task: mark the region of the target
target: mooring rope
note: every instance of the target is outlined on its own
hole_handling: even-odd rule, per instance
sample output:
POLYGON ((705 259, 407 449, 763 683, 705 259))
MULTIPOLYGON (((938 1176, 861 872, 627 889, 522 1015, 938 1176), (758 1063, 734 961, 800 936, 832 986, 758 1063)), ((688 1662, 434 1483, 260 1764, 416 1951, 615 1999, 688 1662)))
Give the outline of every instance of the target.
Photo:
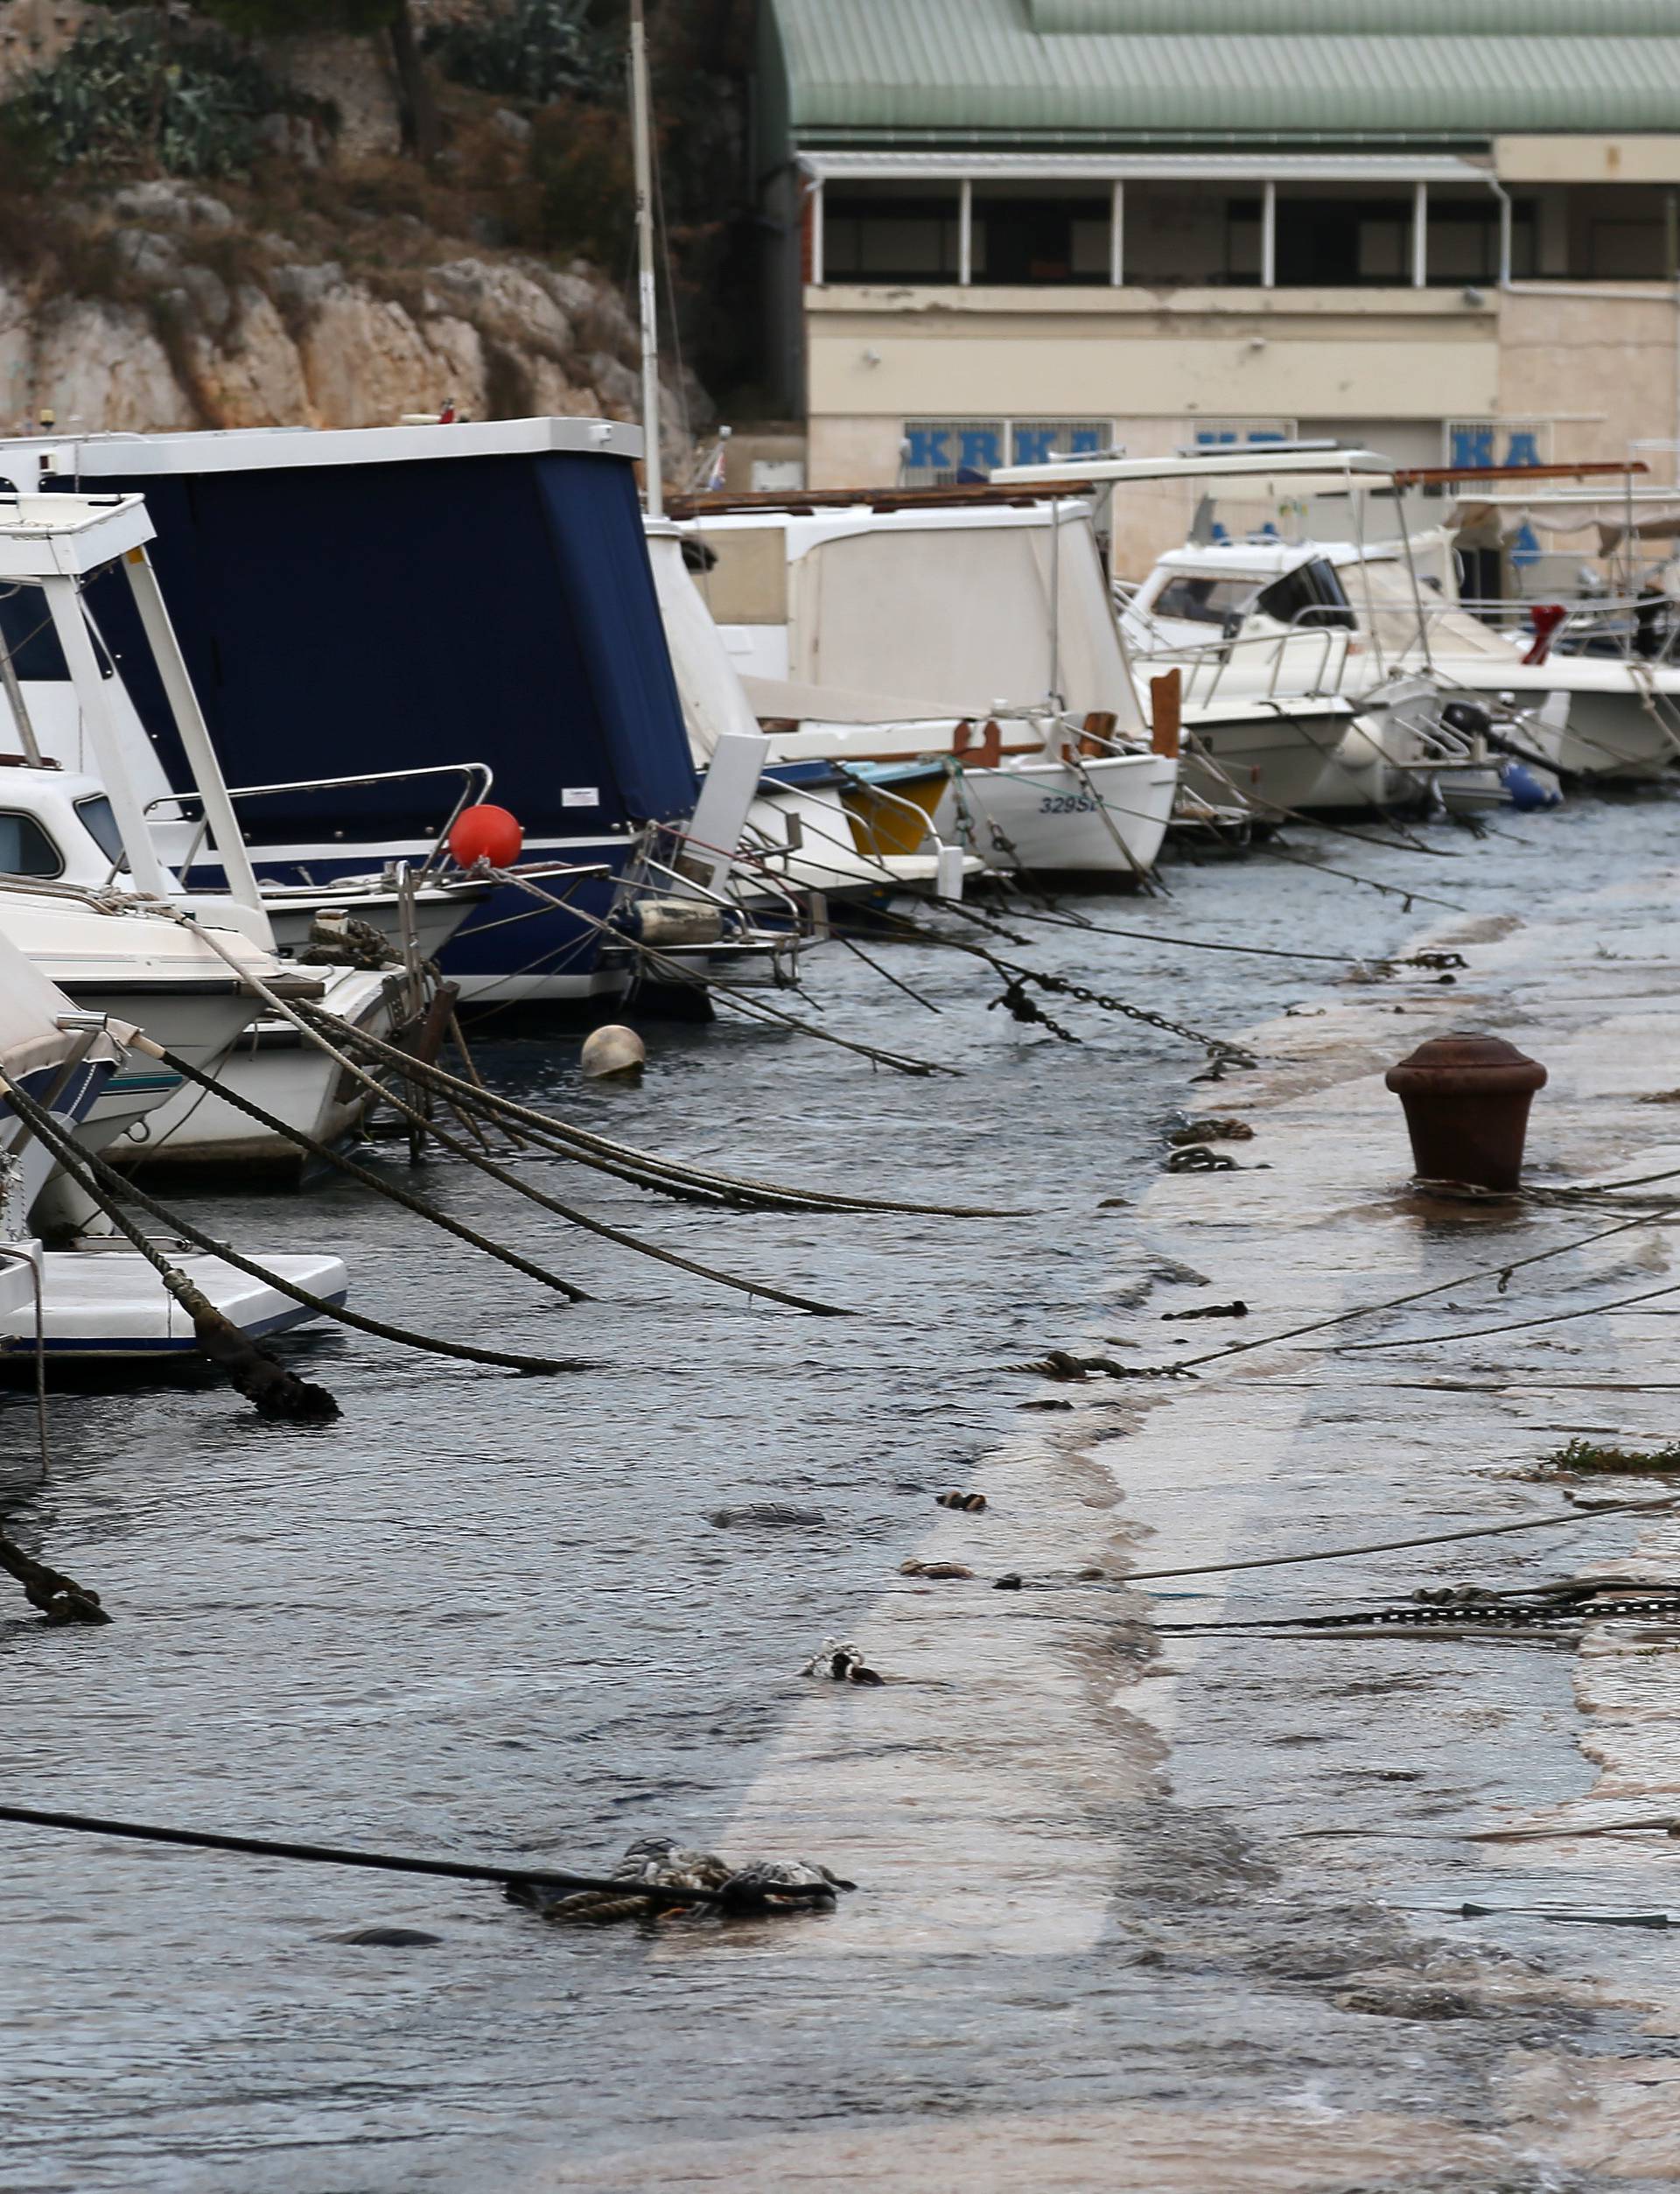
POLYGON ((1115 1581, 1123 1588, 1139 1582, 1264 1569, 1351 1558, 1369 1553, 1406 1550, 1470 1539, 1583 1524, 1598 1516, 1614 1513, 1673 1514, 1675 1503, 1645 1501, 1605 1503, 1591 1509, 1518 1521, 1304 1553, 1214 1563, 1130 1571, 1115 1581))
POLYGON ((1030 1215, 1017 1209, 947 1206, 903 1200, 878 1198, 768 1182, 658 1156, 574 1126, 478 1084, 467 1083, 431 1062, 416 1062, 384 1040, 341 1022, 307 1004, 303 1012, 335 1027, 341 1041, 360 1047, 369 1056, 397 1066, 471 1110, 474 1106, 562 1146, 561 1153, 662 1194, 697 1188, 737 1202, 759 1203, 767 1209, 855 1211, 970 1218, 1020 1218, 1030 1215))
MULTIPOLYGON (((1406 1307, 1452 1288, 1472 1286, 1491 1279, 1505 1283, 1514 1272, 1637 1227, 1673 1223, 1673 1215, 1662 1210, 1640 1213, 1616 1224, 1491 1267, 1459 1274, 1396 1298, 1372 1304, 1363 1304, 1270 1335, 1226 1343, 1223 1347, 1180 1360, 1183 1369, 1197 1368, 1321 1331, 1351 1321, 1406 1307)), ((1121 1348, 1130 1344, 1115 1337, 1110 1344, 1121 1348)))
POLYGON ((1680 1281, 1667 1286, 1606 1303, 1555 1311, 1517 1321, 1481 1328, 1340 1344, 1335 1352, 1341 1353, 1413 1347, 1512 1333, 1541 1326, 1606 1314, 1680 1292, 1680 1281))
POLYGON ((100 1595, 24 1553, 11 1539, 0 1532, 0 1568, 21 1584, 29 1602, 42 1611, 50 1623, 108 1624, 113 1620, 102 1606, 100 1595))
MULTIPOLYGON (((448 1149, 529 1201, 584 1230, 653 1259, 712 1282, 820 1315, 848 1315, 847 1309, 756 1281, 745 1279, 651 1244, 556 1200, 486 1157, 431 1120, 371 1076, 255 977, 242 970, 257 994, 346 1069, 448 1149)), ((405 1053, 396 1054, 405 1073, 416 1071, 424 1064, 405 1053)), ((239 965, 206 929, 205 940, 232 965, 239 965)), ((361 1037, 346 1024, 337 1024, 342 1035, 361 1037)))
POLYGON ((429 1859, 295 1841, 182 1828, 0 1803, 0 1820, 118 1839, 216 1850, 290 1861, 461 1880, 501 1883, 517 1882, 623 1896, 630 1894, 671 1904, 721 1904, 725 1900, 718 1893, 696 1888, 667 1888, 621 1877, 588 1875, 564 1869, 429 1859))
POLYGON ((120 1176, 93 1154, 80 1150, 45 1107, 0 1070, 0 1084, 18 1114, 67 1174, 157 1272, 165 1290, 192 1320, 198 1348, 263 1415, 318 1420, 338 1415, 338 1403, 326 1390, 292 1373, 243 1332, 146 1236, 97 1184, 96 1174, 120 1183, 120 1176))
POLYGON ((164 1064, 312 1155, 493 1258, 576 1302, 592 1300, 585 1291, 496 1242, 262 1108, 186 1059, 141 1037, 131 1046, 156 1057, 164 1064))
POLYGON ((561 911, 572 915, 619 945, 634 950, 648 964, 690 987, 706 989, 727 998, 739 1011, 768 1019, 800 1033, 832 1044, 906 1075, 921 1077, 939 1074, 959 1077, 962 1070, 944 1063, 920 1060, 881 1049, 813 1026, 766 1004, 709 972, 703 985, 677 960, 578 908, 566 905, 513 870, 493 871, 498 880, 528 892, 561 911))
POLYGON ((102 1207, 195 1318, 199 1316, 170 1275, 234 1332, 239 1333, 191 1281, 171 1267, 153 1244, 116 1208, 115 1198, 129 1198, 193 1246, 270 1286, 316 1314, 378 1337, 425 1352, 525 1373, 542 1374, 583 1371, 597 1367, 582 1361, 532 1356, 444 1340, 374 1319, 332 1301, 271 1271, 192 1226, 93 1153, 79 1151, 32 1098, 0 1069, 0 1088, 70 1175, 102 1207), (102 1195, 97 1182, 103 1181, 107 1192, 102 1195))

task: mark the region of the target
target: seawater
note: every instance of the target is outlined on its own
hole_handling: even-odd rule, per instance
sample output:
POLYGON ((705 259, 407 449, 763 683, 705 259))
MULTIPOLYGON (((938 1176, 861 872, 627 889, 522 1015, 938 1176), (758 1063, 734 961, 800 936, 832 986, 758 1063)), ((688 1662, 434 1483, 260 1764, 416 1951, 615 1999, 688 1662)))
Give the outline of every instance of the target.
MULTIPOLYGON (((591 1290, 574 1307, 343 1183, 288 1196, 191 1196, 194 1216, 253 1251, 326 1245, 346 1254, 360 1308, 444 1335, 588 1360, 561 1377, 501 1376, 343 1333, 297 1343, 293 1357, 340 1398, 343 1419, 321 1428, 266 1424, 220 1385, 57 1397, 51 1479, 36 1487, 28 1404, 10 1401, 4 1492, 11 1530, 106 1595, 110 1629, 49 1632, 15 1602, 0 1623, 7 1796, 23 1803, 405 1852, 605 1868, 640 1834, 718 1843, 806 1691, 795 1672, 827 1634, 842 1636, 928 1532, 931 1496, 1020 1433, 1032 1384, 1009 1367, 1101 1333, 1100 1304, 1135 1262, 1123 1199, 1155 1177, 1179 1108, 1242 1111, 1242 1075, 1196 1087, 1196 1048, 1146 1024, 1047 999, 1078 1044, 1012 1022, 990 971, 964 954, 870 941, 930 1013, 836 943, 809 967, 815 1023, 961 1070, 914 1080, 799 1036, 740 1023, 650 1027, 648 1076, 637 1090, 582 1083, 576 1038, 477 1037, 478 1064, 496 1087, 654 1150, 780 1181, 1016 1211, 1000 1219, 730 1213, 669 1204, 536 1153, 513 1161, 555 1193, 677 1251, 847 1306, 853 1316, 817 1320, 746 1300, 593 1240, 435 1153, 420 1184, 442 1204, 591 1290), (820 1509, 820 1526, 720 1531, 707 1511, 757 1500, 820 1509)), ((1234 1910, 1229 1885, 1264 1882, 1241 1810, 1178 1812, 1164 1798, 1152 1826, 1116 1819, 1110 1894, 1096 1939, 1079 1951, 970 1957, 887 1944, 830 1955, 840 1913, 669 1956, 642 1935, 550 1931, 482 1889, 0 1829, 0 2001, 7 2194, 140 2189, 356 2194, 536 2183, 556 2158, 583 2176, 635 2143, 833 2129, 836 2138, 984 2113, 1054 2114, 1140 2097, 1262 2109, 1306 2060, 1373 2108, 1474 2090, 1502 2036, 1444 2026, 1399 2060, 1308 2001, 1282 2009, 1255 1977, 1289 1956, 1262 1893, 1234 1910), (428 1930, 441 1942, 398 1952, 329 1939, 374 1922, 428 1930), (1137 1923, 1166 1914, 1172 1953, 1140 1958, 1137 1923)), ((1424 854, 1298 832, 1298 856, 1170 868, 1171 898, 1070 901, 1090 922, 1319 953, 1397 952, 1439 913, 1322 873, 1326 865, 1496 914, 1628 865, 1672 810, 1634 798, 1498 821, 1486 839, 1431 824, 1424 854)), ((1323 999, 1344 965, 1193 951, 1028 922, 994 949, 1219 1035, 1323 999)), ((968 1771, 978 1728, 1008 1741, 1009 1692, 987 1688, 980 1636, 973 1692, 949 1705, 950 1773, 968 1771)), ((850 2179, 839 2151, 812 2183, 850 2179)))

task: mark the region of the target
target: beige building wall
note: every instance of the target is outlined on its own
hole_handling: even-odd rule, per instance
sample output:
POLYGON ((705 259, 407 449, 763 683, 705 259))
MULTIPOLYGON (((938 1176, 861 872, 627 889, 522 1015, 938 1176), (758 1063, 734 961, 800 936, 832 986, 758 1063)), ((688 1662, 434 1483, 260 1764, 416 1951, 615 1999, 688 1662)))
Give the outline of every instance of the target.
MULTIPOLYGON (((1404 463, 1440 463, 1447 422, 1532 423, 1542 459, 1554 463, 1622 458, 1634 439, 1680 437, 1680 300, 1668 285, 1605 285, 1601 292, 1421 291, 1152 291, 1140 287, 1070 291, 824 287, 805 291, 809 385, 808 477, 813 487, 890 485, 899 475, 903 423, 916 419, 1083 419, 1111 422, 1115 441, 1134 455, 1168 454, 1194 439, 1199 420, 1288 422, 1304 433, 1368 443, 1404 463)), ((1186 533, 1198 498, 1187 487, 1164 486, 1129 489, 1113 513, 1116 569, 1136 576, 1186 533)), ((1653 478, 1680 479, 1680 464, 1670 452, 1649 454, 1653 478)), ((1234 529, 1261 518, 1226 500, 1221 512, 1234 529)))
POLYGON ((1472 306, 1460 291, 1104 291, 875 290, 832 287, 806 291, 809 417, 1032 417, 1356 414, 1404 417, 1484 416, 1498 399, 1497 318, 1491 298, 1472 306))
MULTIPOLYGON (((1680 436, 1680 298, 1667 285, 1651 285, 1648 298, 1584 295, 1508 294, 1500 299, 1498 417, 1536 416, 1552 419, 1551 455, 1556 463, 1622 458, 1634 440, 1680 436)), ((1647 456, 1654 480, 1679 478, 1673 454, 1653 452, 1647 456)))

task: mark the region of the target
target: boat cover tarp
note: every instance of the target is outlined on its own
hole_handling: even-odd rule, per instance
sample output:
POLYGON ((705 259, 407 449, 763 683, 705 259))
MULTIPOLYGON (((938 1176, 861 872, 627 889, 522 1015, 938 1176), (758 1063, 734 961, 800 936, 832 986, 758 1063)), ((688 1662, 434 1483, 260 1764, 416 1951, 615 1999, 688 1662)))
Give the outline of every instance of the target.
POLYGON ((931 710, 921 702, 833 686, 746 676, 740 681, 758 720, 814 721, 860 725, 886 725, 902 723, 928 723, 943 727, 976 716, 976 711, 950 706, 931 710))
POLYGON ((815 543, 792 566, 791 673, 794 683, 905 695, 921 716, 936 717, 956 703, 970 717, 1041 704, 1054 685, 1072 711, 1112 711, 1128 732, 1142 727, 1142 714, 1124 661, 1088 516, 1062 521, 1054 539, 1047 522, 921 528, 886 516, 815 543))
POLYGON ((649 529, 647 546, 693 759, 701 767, 709 761, 723 734, 757 735, 759 724, 717 626, 683 560, 682 540, 676 533, 649 529))
MULTIPOLYGON (((265 784, 479 760, 494 769, 494 799, 518 815, 528 837, 592 836, 621 824, 689 813, 696 781, 648 566, 631 464, 607 455, 548 452, 371 465, 343 464, 101 479, 102 488, 144 494, 158 534, 151 556, 229 783, 265 784)), ((248 834, 260 843, 425 834, 444 819, 458 789, 440 779, 329 796, 288 795, 242 808, 248 834)), ((108 574, 93 583, 89 602, 176 786, 191 784, 126 586, 108 574)))

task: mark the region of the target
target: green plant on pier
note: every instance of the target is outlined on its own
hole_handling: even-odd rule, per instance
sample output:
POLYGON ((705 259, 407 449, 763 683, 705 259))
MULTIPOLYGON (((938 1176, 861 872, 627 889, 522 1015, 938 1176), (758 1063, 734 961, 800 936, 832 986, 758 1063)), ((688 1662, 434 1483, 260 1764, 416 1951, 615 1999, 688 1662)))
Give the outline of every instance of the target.
POLYGON ((1644 1474, 1680 1473, 1680 1441, 1649 1449, 1635 1449, 1574 1438, 1544 1459, 1548 1466, 1563 1473, 1644 1474))

